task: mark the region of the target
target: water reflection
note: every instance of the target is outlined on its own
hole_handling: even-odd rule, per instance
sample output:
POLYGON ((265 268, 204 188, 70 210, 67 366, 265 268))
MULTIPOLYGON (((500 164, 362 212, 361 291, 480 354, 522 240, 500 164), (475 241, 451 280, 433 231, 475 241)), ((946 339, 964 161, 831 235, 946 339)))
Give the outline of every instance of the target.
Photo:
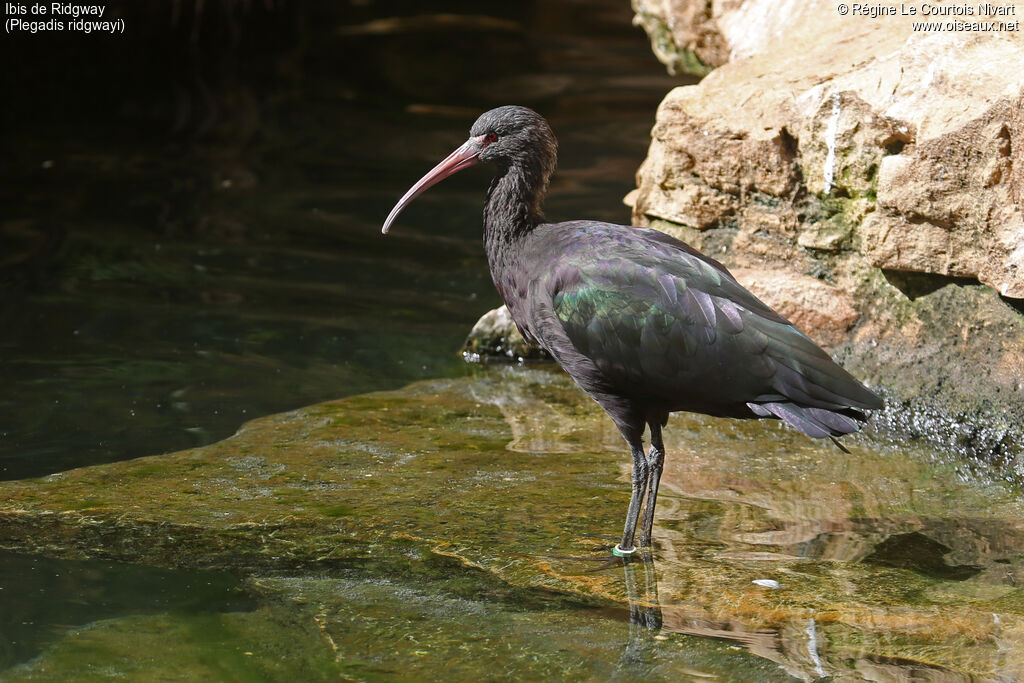
MULTIPOLYGON (((596 586, 590 571, 567 559, 552 570, 552 574, 577 573, 580 591, 609 593, 629 603, 632 627, 619 666, 647 672, 668 652, 690 646, 673 635, 721 640, 774 664, 777 672, 804 680, 832 677, 844 680, 915 681, 1011 681, 1024 679, 1024 517, 1016 491, 1004 485, 963 481, 957 467, 925 449, 873 442, 870 433, 856 438, 850 456, 820 446, 772 423, 734 422, 681 414, 674 416, 667 432, 667 460, 651 554, 626 565, 611 559, 607 541, 597 547, 607 564, 596 572, 617 584, 596 586)), ((572 454, 618 452, 617 434, 598 411, 583 418, 555 380, 540 393, 476 384, 475 397, 499 405, 512 430, 507 450, 532 457, 569 458, 572 454)), ((629 462, 617 461, 622 496, 606 503, 605 532, 615 528, 628 491, 629 462)), ((593 538, 578 538, 579 547, 595 548, 593 538)), ((579 506, 590 513, 589 499, 579 506)))
MULTIPOLYGON (((0 221, 0 476, 14 478, 207 443, 232 433, 242 421, 305 403, 466 372, 455 352, 472 320, 496 302, 479 242, 479 210, 486 179, 456 178, 406 215, 402 234, 382 241, 378 222, 408 183, 465 135, 465 126, 482 110, 511 99, 542 109, 558 130, 562 163, 549 200, 549 215, 623 221, 621 201, 643 156, 656 102, 677 81, 665 78, 622 0, 501 3, 486 34, 399 24, 382 35, 378 2, 311 6, 299 2, 265 5, 288 14, 249 36, 250 53, 204 51, 217 37, 211 22, 166 80, 144 74, 149 94, 118 99, 109 76, 120 63, 134 66, 119 50, 98 70, 111 85, 86 97, 68 87, 69 101, 91 103, 99 112, 67 117, 68 108, 17 97, 5 114, 19 117, 4 171, 7 217, 0 221)), ((571 546, 579 530, 612 529, 626 503, 628 464, 608 420, 561 378, 531 371, 494 372, 456 392, 502 411, 507 425, 482 439, 476 407, 431 414, 443 387, 419 391, 408 421, 389 424, 395 438, 416 439, 432 423, 451 438, 395 448, 365 435, 365 425, 388 418, 378 397, 336 434, 368 449, 337 449, 279 488, 302 502, 320 479, 382 504, 374 516, 428 539, 341 583, 335 577, 281 579, 273 620, 255 642, 299 642, 309 647, 287 663, 307 661, 307 653, 335 664, 322 678, 433 675, 459 657, 462 672, 511 671, 536 679, 570 662, 579 678, 602 678, 614 664, 620 678, 1018 680, 1024 675, 1024 565, 1021 507, 1003 491, 968 484, 924 453, 901 453, 860 442, 853 458, 827 452, 772 427, 673 417, 653 559, 623 565, 620 595, 559 566, 538 566, 515 550, 571 546), (538 606, 550 591, 629 601, 629 630, 590 607, 538 606), (397 562, 430 563, 428 549, 444 547, 454 559, 435 583, 407 582, 397 562), (443 509, 423 503, 461 486, 443 509), (420 484, 407 471, 431 460, 437 467, 418 470, 420 484)), ((42 582, 39 563, 6 556, 0 611, 10 641, 5 664, 35 654, 74 625, 139 611, 173 612, 152 628, 152 643, 163 648, 174 631, 177 609, 191 614, 238 597, 231 581, 206 594, 185 584, 174 600, 151 600, 155 587, 176 585, 176 572, 142 572, 134 578, 104 564, 90 565, 88 580, 42 582), (57 604, 116 604, 116 609, 59 610, 52 620, 40 616, 57 604)), ((134 642, 115 634, 97 666, 132 658, 134 642)), ((356 507, 332 498, 324 509, 341 525, 356 507)), ((50 59, 63 73, 75 73, 58 51, 50 59)), ((422 3, 388 7, 395 14, 418 12, 422 3)), ((220 662, 217 640, 200 660, 220 662)), ((436 17, 460 3, 431 3, 436 17)))
MULTIPOLYGON (((857 680, 903 682, 931 681, 949 683, 983 680, 1016 680, 1020 672, 1007 653, 1017 646, 1016 639, 1006 639, 999 615, 992 614, 992 627, 987 634, 969 634, 973 644, 950 642, 948 647, 978 647, 978 639, 990 639, 992 647, 987 657, 977 657, 968 652, 961 653, 964 661, 970 661, 972 669, 992 672, 993 678, 979 676, 928 661, 936 653, 923 649, 921 659, 882 654, 888 649, 895 653, 915 636, 912 617, 894 629, 904 610, 895 607, 888 615, 880 614, 879 622, 890 616, 889 623, 865 624, 863 628, 837 620, 835 614, 825 614, 821 624, 812 611, 805 617, 797 617, 776 628, 753 628, 743 616, 711 615, 706 611, 659 598, 657 562, 651 552, 646 551, 638 556, 620 559, 624 587, 629 607, 629 637, 616 666, 616 678, 635 680, 649 679, 657 672, 661 653, 676 646, 666 634, 718 639, 737 644, 752 654, 777 664, 782 672, 801 680, 810 681, 832 677, 845 680, 851 676, 857 680), (893 633, 879 633, 877 628, 888 629, 893 633), (897 630, 907 631, 901 639, 897 630)), ((764 590, 784 590, 782 586, 765 581, 764 590)), ((662 573, 672 574, 662 562, 662 573)), ((701 675, 696 670, 687 673, 701 675)))
MULTIPOLYGON (((402 234, 382 241, 379 223, 402 190, 484 110, 513 101, 542 109, 557 127, 565 158, 548 203, 550 214, 624 221, 629 211, 620 203, 645 152, 657 102, 680 80, 666 77, 622 0, 571 0, 468 4, 455 0, 313 3, 300 0, 282 3, 108 3, 132 28, 116 42, 66 35, 11 36, 12 65, 3 72, 8 91, 20 93, 3 108, 4 159, 0 169, 0 387, 0 479, 17 479, 214 443, 253 418, 335 397, 397 387, 422 378, 457 377, 469 371, 456 352, 475 319, 498 303, 480 244, 480 210, 487 178, 457 178, 406 216, 402 234)), ((0 614, 20 621, 1 624, 8 642, 0 669, 63 637, 72 626, 125 613, 159 610, 149 598, 189 576, 141 569, 134 581, 104 563, 89 565, 89 581, 52 581, 42 591, 40 571, 69 575, 74 566, 0 556, 0 614), (124 609, 67 611, 59 606, 89 601, 92 595, 124 609)), ((220 595, 196 591, 211 604, 232 599, 233 586, 220 585, 220 595)), ((178 619, 171 614, 154 631, 172 633, 178 619)), ((170 606, 192 614, 203 608, 185 600, 170 606)), ((221 662, 214 644, 202 657, 221 662)), ((276 637, 290 642, 292 633, 280 627, 276 637)), ((184 676, 177 660, 167 676, 184 676)))
MULTIPOLYGON (((1020 680, 1024 674, 1024 513, 1017 492, 1006 484, 963 480, 958 466, 926 448, 875 441, 869 432, 852 439, 851 455, 841 454, 770 422, 739 422, 676 413, 666 431, 667 458, 654 534, 658 604, 662 610, 663 631, 730 640, 805 679, 824 675, 872 680, 1020 680)), ((592 469, 598 454, 620 452, 619 435, 597 408, 583 414, 560 380, 533 373, 542 390, 523 389, 531 373, 507 371, 473 385, 475 399, 498 406, 510 426, 509 453, 563 460, 570 473, 572 456, 590 454, 592 469)), ((617 527, 628 492, 630 463, 617 459, 619 496, 601 503, 605 532, 617 527)), ((633 603, 636 618, 644 619, 645 585, 638 572, 615 588, 600 588, 633 603)), ((583 592, 594 592, 593 579, 582 573, 576 581, 583 592)), ((594 504, 587 498, 575 508, 593 517, 594 504)), ((578 571, 568 559, 552 573, 578 571)), ((619 571, 617 562, 599 572, 608 578, 619 571)), ((594 547, 592 538, 580 538, 582 547, 594 547)))
POLYGON ((642 550, 636 557, 620 558, 629 607, 629 639, 616 667, 617 671, 641 678, 649 678, 657 661, 656 651, 658 642, 656 639, 663 626, 663 617, 657 591, 657 580, 653 559, 649 551, 642 550))

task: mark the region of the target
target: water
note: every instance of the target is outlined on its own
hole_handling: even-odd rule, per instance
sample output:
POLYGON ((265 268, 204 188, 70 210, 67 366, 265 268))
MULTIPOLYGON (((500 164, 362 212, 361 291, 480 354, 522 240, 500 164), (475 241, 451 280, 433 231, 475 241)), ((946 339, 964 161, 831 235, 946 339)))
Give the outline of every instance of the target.
POLYGON ((252 609, 255 601, 244 592, 236 578, 223 572, 177 571, 156 569, 97 560, 75 561, 23 556, 0 551, 0 599, 3 605, 0 620, 0 669, 36 656, 50 642, 63 638, 69 630, 91 623, 129 615, 189 614, 207 616, 218 613, 252 609))
POLYGON ((5 108, 4 211, 0 227, 0 479, 45 478, 3 485, 3 510, 56 511, 7 515, 0 545, 38 554, 0 554, 0 680, 187 677, 196 680, 383 680, 492 675, 495 679, 808 680, 825 675, 861 680, 1010 680, 1020 671, 1024 542, 1016 494, 997 483, 966 483, 946 454, 859 439, 849 459, 772 425, 673 417, 654 555, 643 562, 611 561, 606 546, 620 527, 628 493, 626 453, 610 422, 558 375, 532 369, 467 367, 456 353, 471 323, 498 302, 486 271, 479 226, 486 172, 466 171, 416 200, 386 239, 379 224, 403 190, 460 142, 479 111, 514 101, 547 114, 561 140, 561 160, 548 203, 550 217, 627 221, 622 199, 645 152, 655 106, 677 79, 667 78, 621 0, 499 4, 451 2, 254 5, 213 9, 117 7, 130 27, 124 42, 10 36, 18 67, 6 71, 7 91, 24 93, 5 108), (290 420, 253 423, 240 438, 218 445, 249 419, 348 395, 341 407, 310 409, 335 423, 318 436, 281 440, 290 420), (223 526, 262 518, 281 525, 279 546, 223 526), (212 554, 203 541, 224 534, 235 545, 212 554), (198 451, 135 462, 131 458, 195 447, 198 451), (109 467, 46 478, 51 473, 101 463, 109 467), (362 395, 431 379, 395 394, 362 395))
POLYGON ((629 219, 621 200, 644 153, 656 103, 676 81, 664 76, 622 3, 525 3, 510 7, 438 2, 317 8, 299 4, 190 17, 128 15, 130 61, 103 41, 17 37, 10 45, 25 59, 7 77, 25 95, 5 111, 8 154, 4 165, 0 321, 0 478, 14 479, 209 443, 230 435, 246 419, 322 400, 464 371, 457 350, 476 317, 498 304, 480 245, 480 214, 487 176, 475 169, 420 199, 386 240, 379 235, 380 222, 407 186, 463 140, 477 113, 511 101, 535 106, 549 115, 561 138, 564 161, 549 204, 552 216, 629 219), (422 14, 461 16, 452 28, 437 30, 428 20, 394 19, 422 14), (130 91, 110 86, 113 79, 132 84, 130 91))
MULTIPOLYGON (((967 482, 925 448, 877 444, 869 433, 849 440, 850 455, 776 424, 675 415, 669 424, 653 551, 628 562, 610 555, 629 498, 628 454, 609 419, 564 376, 547 369, 481 366, 465 377, 423 381, 395 391, 363 394, 253 421, 230 440, 187 451, 82 469, 36 480, 0 484, 0 526, 9 548, 67 556, 115 557, 142 565, 192 568, 187 575, 144 569, 125 582, 125 569, 101 566, 91 589, 44 596, 54 606, 43 631, 18 633, 36 649, 8 662, 4 680, 65 679, 83 670, 130 678, 178 675, 193 679, 280 680, 301 672, 305 680, 420 680, 440 677, 470 681, 486 670, 496 681, 558 677, 570 680, 817 680, 1019 680, 1024 673, 1024 511, 1016 493, 1002 485, 967 482), (205 582, 222 586, 193 602, 173 587, 205 582), (164 610, 139 594, 151 582, 169 593, 164 610), (238 579, 197 572, 200 568, 230 570, 238 579), (87 602, 64 616, 66 604, 87 602)), ((12 614, 24 613, 37 576, 26 582, 16 563, 0 593, 13 590, 12 614)), ((44 571, 74 572, 58 563, 46 563, 44 571)))

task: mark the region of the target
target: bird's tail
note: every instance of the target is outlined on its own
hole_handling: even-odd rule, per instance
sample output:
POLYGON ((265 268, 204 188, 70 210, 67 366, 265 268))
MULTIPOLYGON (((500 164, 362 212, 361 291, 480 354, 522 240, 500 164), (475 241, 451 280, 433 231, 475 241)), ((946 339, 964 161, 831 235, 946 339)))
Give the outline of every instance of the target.
POLYGON ((866 418, 863 414, 853 408, 843 408, 829 409, 802 405, 789 401, 773 401, 775 402, 757 403, 750 402, 746 405, 760 417, 775 417, 785 422, 805 434, 815 438, 835 437, 857 431, 866 418))

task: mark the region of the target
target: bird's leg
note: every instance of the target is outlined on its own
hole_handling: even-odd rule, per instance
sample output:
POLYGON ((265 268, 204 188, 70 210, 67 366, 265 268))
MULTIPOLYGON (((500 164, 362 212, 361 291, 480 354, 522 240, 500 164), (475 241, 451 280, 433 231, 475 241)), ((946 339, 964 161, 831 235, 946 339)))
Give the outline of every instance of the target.
POLYGON ((641 547, 650 546, 651 542, 655 508, 665 454, 661 431, 661 425, 656 422, 650 422, 651 446, 647 459, 648 482, 647 487, 647 501, 642 525, 640 542, 641 547))
POLYGON ((622 542, 613 549, 613 553, 617 555, 629 555, 636 551, 634 544, 634 535, 648 481, 648 465, 644 454, 642 441, 639 436, 629 440, 633 461, 632 480, 632 490, 624 528, 622 542))

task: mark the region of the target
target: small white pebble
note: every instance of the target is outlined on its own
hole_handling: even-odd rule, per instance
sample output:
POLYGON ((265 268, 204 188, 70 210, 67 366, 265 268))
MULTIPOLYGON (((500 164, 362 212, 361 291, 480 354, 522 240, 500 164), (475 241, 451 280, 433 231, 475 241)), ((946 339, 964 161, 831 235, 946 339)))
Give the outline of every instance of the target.
POLYGON ((779 589, 780 585, 778 581, 770 579, 758 579, 751 582, 755 584, 764 587, 772 589, 779 589))

